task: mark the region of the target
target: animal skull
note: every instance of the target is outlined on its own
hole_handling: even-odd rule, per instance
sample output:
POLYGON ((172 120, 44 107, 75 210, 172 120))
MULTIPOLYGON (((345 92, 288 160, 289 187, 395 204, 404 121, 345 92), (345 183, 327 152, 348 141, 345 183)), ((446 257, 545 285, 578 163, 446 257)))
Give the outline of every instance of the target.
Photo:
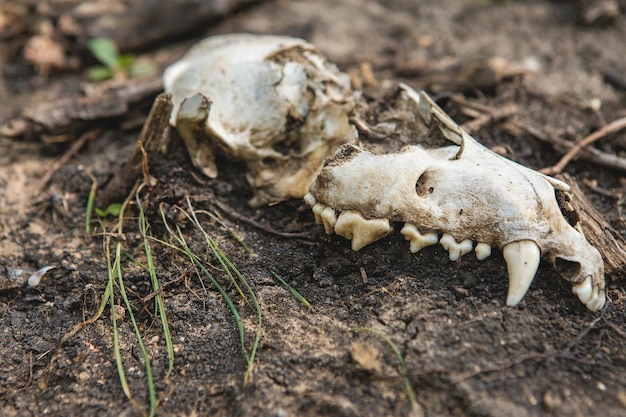
POLYGON ((309 183, 321 168, 325 157, 332 154, 340 145, 357 140, 356 130, 349 122, 349 115, 353 108, 356 94, 351 88, 349 78, 326 60, 312 45, 300 39, 287 37, 234 34, 208 38, 192 48, 183 58, 166 69, 164 76, 165 91, 172 93, 173 109, 170 124, 176 127, 187 148, 193 163, 208 177, 215 178, 218 174, 215 159, 216 146, 231 157, 243 160, 247 166, 247 178, 255 193, 250 205, 257 206, 292 197, 300 198, 307 192, 309 183))
POLYGON ((395 106, 399 115, 396 128, 409 128, 421 136, 421 146, 407 145, 400 152, 377 155, 350 144, 344 145, 328 160, 312 184, 305 200, 312 208, 317 222, 324 225, 326 233, 335 233, 352 240, 352 247, 355 251, 391 232, 391 222, 405 222, 401 232, 410 243, 410 251, 414 253, 425 247, 439 242, 449 253, 449 257, 453 262, 474 249, 479 260, 488 257, 494 247, 502 250, 509 274, 507 305, 517 305, 526 293, 535 275, 542 255, 549 259, 566 280, 573 284, 573 291, 590 311, 600 310, 605 304, 604 264, 600 253, 588 243, 575 219, 570 223, 564 215, 569 209, 569 185, 517 164, 486 149, 460 128, 424 93, 419 94, 403 85, 395 106))

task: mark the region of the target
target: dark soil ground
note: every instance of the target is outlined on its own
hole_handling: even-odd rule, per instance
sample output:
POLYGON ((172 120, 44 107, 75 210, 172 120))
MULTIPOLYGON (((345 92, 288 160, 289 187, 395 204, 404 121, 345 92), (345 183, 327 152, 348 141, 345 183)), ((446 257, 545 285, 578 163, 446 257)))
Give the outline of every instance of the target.
MULTIPOLYGON (((246 203, 252 194, 239 163, 220 159, 220 178, 208 181, 193 170, 181 142, 173 135, 165 155, 151 154, 150 174, 158 180, 153 190, 145 193, 152 236, 168 239, 156 203, 181 204, 181 196, 188 194, 195 208, 216 215, 199 217, 208 232, 249 281, 257 296, 264 321, 252 380, 244 386, 245 360, 233 314, 209 281, 202 282, 186 258, 154 242, 156 272, 161 285, 174 280, 161 291, 173 339, 174 370, 167 379, 167 354, 160 320, 155 315, 149 274, 125 257, 122 263, 125 285, 152 364, 159 406, 156 415, 171 416, 419 416, 626 416, 626 321, 624 276, 607 277, 609 302, 601 313, 589 313, 549 264, 544 261, 526 298, 516 307, 504 306, 508 275, 501 253, 481 262, 468 255, 455 264, 438 245, 412 255, 399 231, 355 253, 346 239, 325 235, 304 203, 296 200, 253 210, 246 203), (369 326, 388 337, 402 353, 418 406, 411 407, 396 354, 380 337, 350 329, 369 326), (271 276, 273 269, 312 304, 314 312, 308 310, 271 276), (379 356, 368 360, 358 353, 360 347, 372 348, 379 356), (238 235, 253 251, 251 255, 232 236, 238 235)), ((620 81, 626 77, 626 8, 593 24, 581 24, 581 3, 552 1, 508 2, 462 1, 276 0, 249 5, 190 34, 133 51, 162 70, 196 41, 210 34, 241 32, 284 34, 306 38, 372 93, 399 81, 430 91, 459 124, 472 120, 452 95, 494 109, 517 105, 514 116, 482 125, 472 134, 486 145, 535 170, 554 165, 564 152, 519 126, 575 141, 626 114, 626 91, 620 81), (450 68, 465 68, 495 56, 534 68, 534 73, 504 78, 496 72, 481 80, 450 68)), ((61 338, 96 313, 108 281, 102 234, 85 237, 85 212, 94 173, 102 191, 131 154, 156 91, 115 117, 69 128, 63 137, 42 129, 14 138, 0 136, 0 274, 30 273, 44 266, 54 266, 38 287, 21 286, 0 291, 0 416, 135 416, 149 412, 145 367, 128 313, 118 321, 122 358, 134 404, 124 395, 115 362, 111 316, 108 306, 100 319, 71 335, 59 350, 61 338), (100 132, 56 171, 42 189, 39 183, 47 170, 79 136, 97 126, 100 132)), ((24 44, 35 31, 36 23, 18 29, 1 33, 0 123, 64 97, 79 97, 88 85, 84 67, 39 73, 22 57, 24 44)), ((610 225, 625 237, 624 206, 626 172, 579 159, 566 168, 610 225)), ((240 298, 204 247, 202 236, 187 223, 183 230, 190 245, 203 255, 243 316, 247 348, 255 338, 256 314, 240 298)), ((138 231, 137 210, 128 209, 123 249, 145 263, 138 231)), ((626 157, 626 134, 620 131, 592 145, 605 154, 626 157)), ((36 22, 44 7, 27 6, 19 23, 36 22)), ((24 3, 0 3, 4 17, 24 3)), ((115 304, 123 305, 116 286, 115 304)), ((70 47, 81 42, 67 38, 70 47)))

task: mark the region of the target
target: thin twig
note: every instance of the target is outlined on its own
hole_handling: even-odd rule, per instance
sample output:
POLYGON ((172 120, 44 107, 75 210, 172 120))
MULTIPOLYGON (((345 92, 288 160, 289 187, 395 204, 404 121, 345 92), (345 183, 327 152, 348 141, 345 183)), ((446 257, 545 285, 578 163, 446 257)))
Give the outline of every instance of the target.
POLYGON ((452 377, 453 382, 457 384, 466 380, 482 374, 497 372, 501 372, 530 360, 542 360, 555 358, 564 356, 562 352, 549 352, 547 353, 536 353, 520 356, 514 360, 503 364, 498 364, 492 365, 472 371, 456 375, 452 377))
MULTIPOLYGON (((575 144, 570 141, 563 139, 556 135, 545 132, 526 123, 512 120, 508 120, 505 124, 505 129, 507 126, 517 131, 523 131, 531 135, 541 141, 549 144, 558 150, 565 152, 575 147, 575 144)), ((595 148, 586 148, 581 151, 580 158, 595 164, 608 168, 626 172, 626 158, 620 157, 616 155, 603 152, 595 148)))
POLYGON ((382 140, 387 138, 388 136, 384 134, 380 133, 376 131, 369 125, 363 120, 358 117, 353 117, 349 119, 356 127, 359 132, 365 134, 374 140, 382 140))
POLYGON ((168 286, 178 282, 184 279, 189 275, 192 270, 191 267, 181 273, 175 278, 160 285, 159 289, 146 295, 142 300, 144 303, 150 300, 159 294, 162 294, 164 289, 168 286))
POLYGON ((615 324, 611 322, 605 320, 605 324, 608 326, 613 330, 621 337, 625 339, 626 339, 626 332, 615 324))
POLYGON ((492 109, 487 113, 475 118, 475 119, 465 123, 460 127, 468 133, 473 133, 477 131, 486 126, 496 122, 510 117, 517 113, 518 109, 516 106, 510 105, 511 106, 506 106, 499 109, 492 109))
POLYGON ((62 156, 53 162, 40 181, 38 188, 38 192, 41 192, 52 178, 53 174, 69 161, 73 156, 77 154, 87 141, 91 140, 97 137, 100 133, 99 128, 94 130, 88 131, 82 134, 62 156))
POLYGON ((568 350, 570 350, 575 346, 594 328, 598 322, 602 320, 603 318, 604 317, 600 316, 595 319, 582 331, 579 334, 568 346, 568 350))
POLYGON ((274 229, 269 226, 259 223, 254 220, 240 214, 236 212, 230 207, 225 204, 220 202, 216 200, 215 205, 225 214, 230 217, 264 231, 271 234, 286 238, 293 238, 310 239, 310 235, 303 233, 298 233, 282 232, 274 229))
POLYGON ((610 134, 618 131, 626 127, 626 118, 621 118, 614 121, 589 135, 579 142, 563 156, 559 162, 552 167, 542 169, 540 172, 549 175, 559 174, 574 157, 586 147, 596 141, 610 134))

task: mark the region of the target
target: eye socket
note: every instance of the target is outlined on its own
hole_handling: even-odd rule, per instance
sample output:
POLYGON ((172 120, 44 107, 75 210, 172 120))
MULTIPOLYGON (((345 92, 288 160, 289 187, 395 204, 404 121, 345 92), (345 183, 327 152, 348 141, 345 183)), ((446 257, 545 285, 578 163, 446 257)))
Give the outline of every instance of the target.
POLYGON ((434 189, 435 188, 430 185, 429 184, 429 177, 427 173, 423 173, 420 177, 416 183, 415 188, 416 192, 418 196, 423 196, 434 193, 434 189))
POLYGON ((573 261, 571 261, 556 257, 554 261, 555 269, 566 279, 573 279, 579 276, 581 273, 582 268, 580 263, 573 261))
POLYGON ((262 164, 265 166, 270 168, 276 166, 277 164, 277 162, 275 158, 270 157, 266 157, 262 159, 262 164))

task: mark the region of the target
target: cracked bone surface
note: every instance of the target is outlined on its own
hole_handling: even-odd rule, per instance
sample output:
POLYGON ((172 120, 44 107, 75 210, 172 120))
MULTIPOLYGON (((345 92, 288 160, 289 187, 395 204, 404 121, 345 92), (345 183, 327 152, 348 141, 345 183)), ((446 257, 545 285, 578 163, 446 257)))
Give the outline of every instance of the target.
POLYGON ((358 93, 351 89, 349 77, 330 63, 310 44, 300 39, 290 37, 243 34, 232 34, 207 38, 191 48, 183 58, 166 69, 163 76, 165 91, 172 94, 173 109, 170 124, 176 127, 187 148, 193 164, 209 177, 214 178, 218 175, 215 159, 216 149, 246 163, 248 181, 253 188, 254 197, 249 204, 258 206, 306 194, 311 181, 321 168, 325 157, 332 154, 339 146, 356 140, 356 130, 348 121, 358 93))
MULTIPOLYGON (((488 150, 465 132, 424 93, 420 94, 401 84, 397 97, 391 104, 395 117, 386 119, 385 128, 394 120, 391 131, 408 132, 417 142, 395 153, 376 154, 350 144, 342 146, 327 162, 311 185, 306 201, 332 208, 341 218, 347 212, 351 218, 359 218, 360 235, 366 235, 367 225, 378 225, 382 222, 404 222, 403 234, 411 243, 411 251, 415 252, 431 243, 422 236, 444 235, 439 243, 447 247, 452 261, 471 250, 473 242, 478 242, 475 251, 479 260, 487 257, 493 247, 503 250, 509 273, 510 287, 506 304, 515 305, 523 298, 535 275, 541 255, 550 260, 565 279, 572 283, 574 293, 592 312, 601 309, 605 302, 604 264, 600 253, 586 241, 579 224, 570 224, 562 212, 570 198, 566 184, 515 163, 488 150)), ((353 246, 355 250, 383 235, 380 230, 353 246)), ((334 232, 350 238, 350 233, 337 233, 339 220, 334 232)))

